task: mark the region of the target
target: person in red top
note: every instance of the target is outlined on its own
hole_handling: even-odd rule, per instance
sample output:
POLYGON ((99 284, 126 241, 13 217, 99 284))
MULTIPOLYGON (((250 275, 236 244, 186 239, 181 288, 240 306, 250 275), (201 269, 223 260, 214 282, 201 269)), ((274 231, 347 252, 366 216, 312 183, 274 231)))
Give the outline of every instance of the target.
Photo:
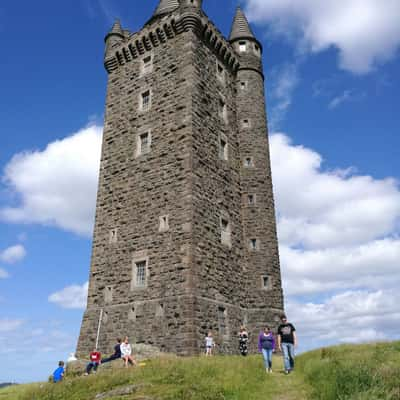
POLYGON ((101 362, 101 353, 97 351, 96 347, 90 354, 90 361, 87 366, 85 375, 89 375, 92 369, 93 369, 94 374, 97 370, 97 369, 101 362))

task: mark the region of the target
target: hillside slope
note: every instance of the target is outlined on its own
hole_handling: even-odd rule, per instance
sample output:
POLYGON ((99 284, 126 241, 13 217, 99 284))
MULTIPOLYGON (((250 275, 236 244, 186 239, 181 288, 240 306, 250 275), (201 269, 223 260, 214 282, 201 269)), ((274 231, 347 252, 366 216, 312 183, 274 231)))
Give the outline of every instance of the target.
POLYGON ((69 377, 61 384, 43 384, 23 385, 0 390, 0 400, 92 400, 96 399, 127 400, 303 400, 311 399, 328 400, 400 400, 400 342, 355 346, 341 346, 319 350, 304 354, 297 358, 296 371, 288 376, 282 373, 282 364, 280 356, 274 359, 274 374, 266 374, 262 364, 261 356, 253 356, 246 358, 237 357, 189 358, 185 359, 169 358, 150 361, 144 367, 110 371, 99 371, 96 375, 69 377))

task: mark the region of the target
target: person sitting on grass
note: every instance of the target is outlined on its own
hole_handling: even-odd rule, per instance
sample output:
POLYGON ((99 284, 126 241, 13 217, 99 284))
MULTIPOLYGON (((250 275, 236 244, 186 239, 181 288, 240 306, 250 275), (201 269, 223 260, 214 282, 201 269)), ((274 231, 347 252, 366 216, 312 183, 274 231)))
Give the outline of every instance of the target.
POLYGON ((263 354, 265 368, 267 373, 272 373, 272 354, 275 349, 275 340, 270 328, 266 327, 263 332, 260 332, 258 343, 258 350, 263 354))
POLYGON ((113 360, 120 359, 121 357, 121 339, 119 338, 117 339, 117 343, 114 347, 114 354, 113 354, 109 357, 102 360, 102 364, 113 361, 113 360))
POLYGON ((93 348, 95 349, 90 353, 90 361, 87 366, 85 375, 89 375, 90 374, 92 369, 93 369, 93 373, 96 373, 97 369, 101 362, 101 353, 97 351, 97 348, 93 348))
POLYGON ((132 355, 132 349, 130 343, 129 345, 129 341, 128 337, 125 337, 124 341, 121 343, 120 347, 121 353, 121 357, 124 361, 125 363, 125 367, 128 367, 128 363, 132 364, 136 366, 137 365, 136 361, 132 355))
POLYGON ((63 361, 59 361, 58 368, 54 371, 53 376, 53 382, 55 383, 60 382, 63 380, 65 372, 64 367, 64 363, 63 361))

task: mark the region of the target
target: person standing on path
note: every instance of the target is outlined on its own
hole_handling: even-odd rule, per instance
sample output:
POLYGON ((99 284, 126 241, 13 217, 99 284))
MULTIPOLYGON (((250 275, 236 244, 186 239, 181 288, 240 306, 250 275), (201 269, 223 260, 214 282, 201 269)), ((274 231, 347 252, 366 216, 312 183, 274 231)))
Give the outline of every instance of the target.
POLYGON ((239 334, 238 333, 239 339, 239 350, 241 355, 243 356, 247 356, 248 352, 248 333, 245 327, 243 326, 241 326, 239 334))
POLYGON ((297 341, 296 330, 293 324, 289 323, 286 316, 282 314, 281 319, 281 323, 278 328, 278 349, 283 352, 285 373, 288 374, 294 369, 295 348, 297 347, 297 341))
POLYGON ((258 350, 262 353, 264 360, 265 368, 267 373, 272 373, 272 355, 275 349, 275 339, 271 330, 269 327, 266 327, 264 331, 260 333, 258 341, 258 350))
POLYGON ((121 347, 120 349, 121 343, 121 339, 119 338, 117 339, 117 343, 114 347, 114 354, 113 354, 109 357, 102 360, 102 364, 113 361, 113 360, 120 359, 121 357, 121 347))

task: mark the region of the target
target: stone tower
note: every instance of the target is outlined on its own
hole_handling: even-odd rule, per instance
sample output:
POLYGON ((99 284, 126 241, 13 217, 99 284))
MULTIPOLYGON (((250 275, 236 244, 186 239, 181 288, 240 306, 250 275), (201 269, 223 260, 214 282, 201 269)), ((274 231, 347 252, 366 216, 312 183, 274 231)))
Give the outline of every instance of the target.
POLYGON ((258 331, 266 325, 276 326, 283 304, 266 120, 261 44, 255 37, 242 10, 237 10, 229 40, 225 38, 203 12, 201 0, 161 0, 153 15, 139 33, 129 33, 117 21, 106 38, 105 65, 108 75, 105 121, 87 308, 84 314, 78 346, 78 354, 85 354, 98 342, 101 351, 110 351, 115 338, 127 334, 132 341, 154 345, 162 350, 183 355, 195 354, 202 350, 207 331, 212 330, 221 351, 227 353, 237 353, 237 331, 245 323, 251 334, 251 344, 254 349, 258 331))

